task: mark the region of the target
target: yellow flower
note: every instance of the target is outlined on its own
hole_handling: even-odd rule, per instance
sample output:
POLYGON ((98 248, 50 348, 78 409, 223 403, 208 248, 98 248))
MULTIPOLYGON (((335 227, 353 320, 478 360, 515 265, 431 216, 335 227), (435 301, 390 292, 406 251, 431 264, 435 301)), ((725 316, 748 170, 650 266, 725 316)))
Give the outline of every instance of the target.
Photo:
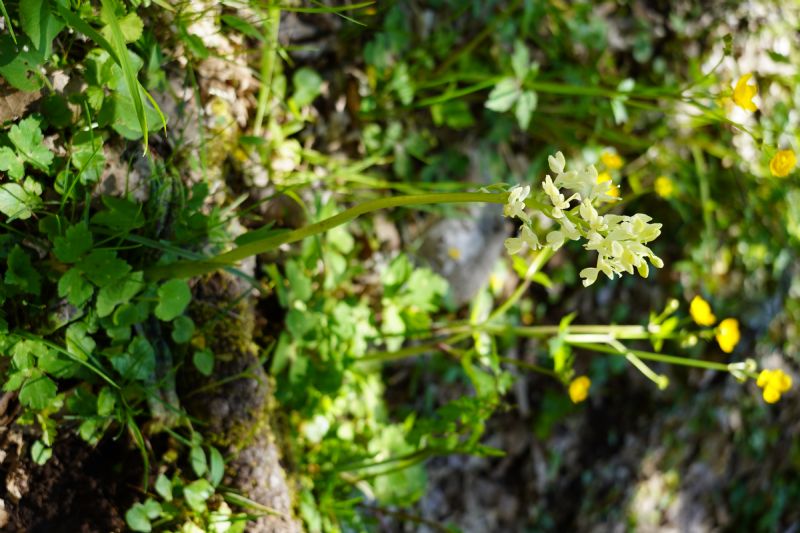
MULTIPOLYGON (((598 174, 597 181, 598 185, 600 183, 613 181, 611 175, 607 172, 602 172, 598 174)), ((619 186, 612 186, 608 191, 607 195, 617 198, 620 196, 619 186)))
POLYGON ((454 247, 450 247, 447 252, 449 257, 454 260, 458 261, 461 257, 461 250, 458 248, 454 247))
POLYGON ((583 401, 588 397, 588 393, 591 386, 591 380, 586 376, 580 376, 571 381, 568 388, 568 394, 573 403, 579 403, 583 401))
POLYGON ((614 170, 620 169, 623 165, 624 161, 619 155, 613 152, 606 151, 601 154, 600 159, 603 164, 609 169, 614 170))
POLYGON ((690 304, 690 313, 695 322, 699 325, 704 326, 711 326, 716 322, 716 318, 711 309, 710 305, 700 296, 695 296, 690 304))
POLYGON ((740 339, 739 322, 734 318, 726 318, 719 323, 716 334, 716 338, 719 345, 722 350, 727 353, 731 353, 739 341, 740 339))
POLYGON ((659 176, 654 183, 654 188, 656 193, 660 196, 664 198, 670 198, 674 193, 675 188, 674 184, 670 178, 666 176, 659 176))
POLYGON ((772 174, 777 177, 786 177, 793 170, 797 163, 797 158, 793 150, 789 149, 778 151, 773 157, 769 163, 769 167, 772 174))
POLYGON ((757 106, 753 103, 752 98, 757 94, 758 90, 757 85, 748 85, 748 82, 752 76, 752 74, 746 74, 737 81, 733 94, 733 99, 736 105, 751 112, 757 110, 757 106))
POLYGON ((757 386, 763 389, 762 395, 765 401, 770 404, 775 403, 780 399, 781 395, 791 389, 792 385, 792 378, 779 369, 770 370, 765 368, 759 375, 757 379, 757 386))

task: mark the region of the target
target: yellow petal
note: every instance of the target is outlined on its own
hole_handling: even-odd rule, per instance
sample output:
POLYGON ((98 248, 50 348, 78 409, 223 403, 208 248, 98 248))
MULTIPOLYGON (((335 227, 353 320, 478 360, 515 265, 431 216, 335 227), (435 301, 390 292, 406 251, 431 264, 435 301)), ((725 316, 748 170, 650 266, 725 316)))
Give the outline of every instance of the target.
POLYGON ((780 399, 781 393, 775 387, 767 386, 763 391, 762 395, 765 402, 772 404, 776 403, 780 399))
POLYGON ((579 376, 571 382, 568 388, 568 392, 570 399, 575 403, 583 402, 588 397, 588 393, 591 386, 591 380, 586 376, 579 376))
POLYGON ((710 305, 700 296, 695 296, 690 304, 690 313, 695 322, 699 325, 704 326, 711 326, 716 322, 716 318, 711 309, 710 305))
POLYGON ((777 177, 786 177, 793 170, 797 163, 797 157, 792 149, 778 151, 773 157, 769 163, 769 167, 772 174, 777 177))

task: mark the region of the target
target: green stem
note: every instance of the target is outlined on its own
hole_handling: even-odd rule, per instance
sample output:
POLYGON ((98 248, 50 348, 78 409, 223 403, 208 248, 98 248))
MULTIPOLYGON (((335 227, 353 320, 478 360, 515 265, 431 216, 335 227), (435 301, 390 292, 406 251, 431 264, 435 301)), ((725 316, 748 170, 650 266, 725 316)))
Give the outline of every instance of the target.
POLYGON ((262 129, 263 121, 270 98, 272 81, 277 52, 280 21, 280 7, 270 6, 267 11, 266 32, 262 53, 261 69, 260 73, 261 77, 261 84, 253 130, 253 134, 257 136, 261 135, 262 129))
POLYGON ((438 352, 442 351, 443 346, 455 344, 469 337, 472 334, 468 332, 455 335, 442 340, 404 348, 394 351, 382 351, 370 352, 359 358, 355 362, 357 363, 376 362, 384 362, 398 360, 416 356, 431 352, 438 352))
MULTIPOLYGON (((727 364, 701 360, 692 359, 671 355, 638 350, 626 350, 632 353, 641 359, 667 363, 675 365, 700 368, 711 370, 729 372, 729 368, 727 364)), ((598 352, 622 355, 616 348, 591 342, 584 342, 567 339, 567 341, 570 345, 598 352)))
POLYGON ((538 273, 547 261, 554 253, 551 247, 547 246, 538 253, 536 257, 530 265, 524 280, 506 301, 494 310, 487 319, 486 322, 491 322, 505 314, 519 299, 528 289, 536 273, 538 273))
POLYGON ((272 250, 282 245, 299 241, 311 236, 317 235, 348 222, 364 214, 383 209, 404 206, 451 203, 488 203, 503 204, 507 201, 508 193, 465 192, 467 193, 436 193, 388 197, 366 201, 331 217, 295 230, 288 231, 240 246, 228 252, 204 260, 182 261, 167 265, 160 265, 147 269, 146 275, 151 281, 166 278, 184 278, 200 275, 230 266, 243 259, 272 250))

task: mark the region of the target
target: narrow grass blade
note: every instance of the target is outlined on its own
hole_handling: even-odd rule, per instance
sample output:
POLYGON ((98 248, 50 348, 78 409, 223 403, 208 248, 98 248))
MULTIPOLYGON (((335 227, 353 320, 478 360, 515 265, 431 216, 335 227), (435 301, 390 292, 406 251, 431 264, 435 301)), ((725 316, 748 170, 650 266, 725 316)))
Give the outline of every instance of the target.
POLYGON ((6 25, 8 29, 14 43, 17 44, 16 36, 11 23, 11 20, 7 12, 4 2, 0 0, 0 10, 5 20, 6 25))
POLYGON ((127 46, 115 12, 116 3, 112 0, 101 0, 102 8, 103 18, 108 21, 108 26, 111 32, 113 46, 117 52, 119 63, 124 75, 134 106, 143 137, 144 151, 146 154, 148 146, 148 126, 140 91, 138 79, 130 63, 128 55, 127 46))

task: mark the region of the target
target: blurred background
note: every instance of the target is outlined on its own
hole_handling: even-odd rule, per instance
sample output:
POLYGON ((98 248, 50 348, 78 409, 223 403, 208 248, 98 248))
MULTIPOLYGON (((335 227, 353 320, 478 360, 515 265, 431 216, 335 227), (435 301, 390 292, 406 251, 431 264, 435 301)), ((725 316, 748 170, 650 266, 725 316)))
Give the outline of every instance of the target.
MULTIPOLYGON (((743 336, 731 355, 708 338, 665 343, 664 352, 728 363, 752 359, 795 376, 798 360, 800 193, 797 172, 776 178, 768 166, 777 149, 798 149, 800 3, 793 1, 529 1, 384 1, 370 9, 365 28, 329 15, 327 28, 317 16, 292 15, 281 21, 281 35, 292 59, 316 71, 327 83, 314 109, 320 120, 302 143, 324 152, 338 151, 377 163, 371 170, 401 192, 503 183, 539 185, 547 170, 546 157, 559 149, 574 163, 595 164, 619 186, 623 201, 613 212, 645 212, 664 225, 653 249, 666 263, 646 279, 630 276, 582 288, 577 273, 595 260, 577 244, 561 249, 545 268, 546 278, 533 285, 506 316, 514 324, 556 324, 570 312, 583 324, 645 324, 673 298, 680 303, 681 329, 698 329, 688 317, 689 303, 696 294, 707 300, 718 318, 736 317, 743 336), (734 85, 748 73, 758 88, 755 111, 745 110, 732 101, 734 85)), ((514 381, 485 422, 481 443, 506 451, 503 457, 456 455, 434 458, 377 488, 377 503, 363 506, 380 530, 437 531, 447 527, 473 531, 796 531, 800 520, 800 455, 797 394, 789 393, 776 405, 766 405, 754 383, 741 384, 725 373, 654 365, 670 377, 670 387, 662 391, 619 358, 576 352, 575 371, 593 379, 587 402, 575 405, 552 377, 514 369, 514 381)), ((390 212, 374 222, 382 251, 403 248, 450 280, 456 303, 485 297, 501 302, 524 269, 506 258, 500 242, 511 233, 509 225, 481 223, 487 211, 475 210, 469 216, 438 212, 429 216, 390 212)), ((408 424, 408 413, 429 413, 469 390, 463 370, 438 354, 387 365, 382 372, 389 419, 408 424)), ((506 338, 497 346, 503 356, 547 362, 548 343, 506 338)), ((463 313, 452 301, 431 313, 434 323, 463 313)))

